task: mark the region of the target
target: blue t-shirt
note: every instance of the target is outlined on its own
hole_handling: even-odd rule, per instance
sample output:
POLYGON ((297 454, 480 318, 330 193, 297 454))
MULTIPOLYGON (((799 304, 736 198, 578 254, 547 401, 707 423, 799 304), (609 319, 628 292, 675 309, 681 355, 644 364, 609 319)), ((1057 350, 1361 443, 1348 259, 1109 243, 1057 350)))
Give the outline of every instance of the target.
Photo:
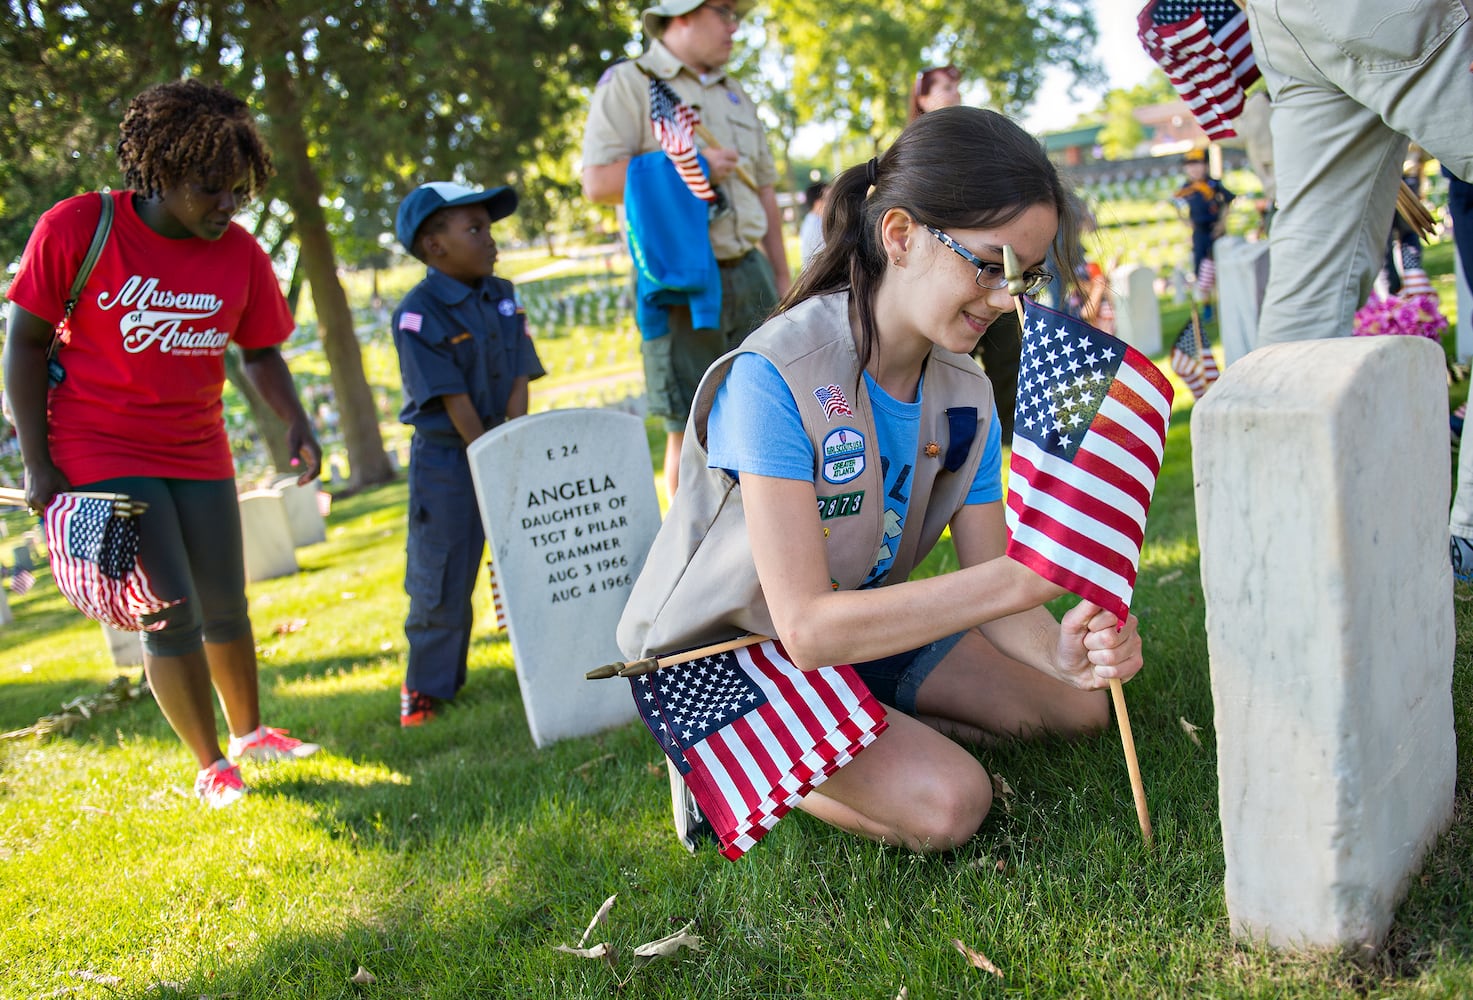
MULTIPOLYGON (((741 472, 810 482, 814 481, 815 455, 790 389, 769 359, 751 352, 739 355, 716 394, 708 422, 708 467, 724 469, 738 478, 741 472)), ((866 372, 864 376, 874 414, 885 492, 885 535, 863 588, 881 584, 892 564, 908 511, 911 463, 917 453, 923 381, 914 403, 899 402, 883 390, 866 372)), ((968 505, 1002 501, 1000 431, 994 409, 982 457, 965 501, 968 505)))

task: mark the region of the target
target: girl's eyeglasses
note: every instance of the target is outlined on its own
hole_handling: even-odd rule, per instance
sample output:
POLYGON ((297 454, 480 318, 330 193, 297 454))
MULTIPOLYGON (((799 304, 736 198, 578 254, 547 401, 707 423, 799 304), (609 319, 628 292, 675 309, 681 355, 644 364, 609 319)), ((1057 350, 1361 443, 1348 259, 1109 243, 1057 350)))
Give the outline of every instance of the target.
MULTIPOLYGON (((926 225, 926 229, 941 242, 977 269, 976 282, 980 287, 991 290, 1006 288, 1007 280, 1003 264, 984 261, 939 229, 926 225)), ((1036 297, 1051 283, 1053 276, 1046 270, 1024 272, 1022 279, 1024 287, 1023 294, 1036 297)))

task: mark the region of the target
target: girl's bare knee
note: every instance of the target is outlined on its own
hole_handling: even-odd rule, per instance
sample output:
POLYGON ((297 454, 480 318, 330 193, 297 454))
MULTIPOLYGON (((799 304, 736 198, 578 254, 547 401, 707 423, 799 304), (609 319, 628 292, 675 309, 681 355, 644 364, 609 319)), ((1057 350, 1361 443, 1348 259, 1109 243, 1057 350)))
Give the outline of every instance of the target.
POLYGON ((912 849, 928 852, 950 850, 966 842, 977 832, 990 809, 992 801, 991 781, 984 769, 978 766, 972 774, 953 776, 918 795, 916 813, 906 825, 905 841, 912 849))

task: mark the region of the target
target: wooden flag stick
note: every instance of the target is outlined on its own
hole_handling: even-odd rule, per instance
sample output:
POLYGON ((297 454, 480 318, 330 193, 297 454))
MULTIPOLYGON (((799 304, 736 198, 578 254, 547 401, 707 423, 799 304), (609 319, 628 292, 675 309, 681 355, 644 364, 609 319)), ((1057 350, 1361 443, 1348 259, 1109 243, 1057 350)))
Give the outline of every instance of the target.
POLYGON ((0 487, 0 503, 7 504, 13 506, 24 507, 28 506, 23 490, 7 487, 0 487))
POLYGON ((616 676, 630 677, 643 675, 661 668, 679 664, 767 641, 770 637, 757 634, 751 634, 698 648, 656 657, 648 657, 640 660, 610 663, 586 672, 586 679, 601 679, 616 676))
MULTIPOLYGON (((1152 846, 1153 840, 1151 825, 1141 775, 1125 702, 1122 682, 1117 678, 1109 678, 1109 685, 1116 714, 1137 814, 1144 842, 1148 848, 1152 846)), ((1026 331, 1025 314, 1022 298, 1024 287, 1020 262, 1010 244, 1005 244, 1002 249, 1005 275, 1009 294, 1013 296, 1021 327, 1026 331)), ((1194 306, 1194 322, 1196 317, 1194 306)))
MULTIPOLYGON (((714 136, 704 124, 696 122, 694 126, 695 134, 705 143, 708 148, 723 149, 714 136)), ((758 186, 753 178, 741 164, 737 163, 733 170, 741 180, 754 191, 759 190, 758 186)))
POLYGON ((1130 780, 1137 817, 1145 845, 1149 848, 1153 845, 1152 827, 1123 690, 1123 686, 1118 678, 1110 678, 1109 684, 1130 780))

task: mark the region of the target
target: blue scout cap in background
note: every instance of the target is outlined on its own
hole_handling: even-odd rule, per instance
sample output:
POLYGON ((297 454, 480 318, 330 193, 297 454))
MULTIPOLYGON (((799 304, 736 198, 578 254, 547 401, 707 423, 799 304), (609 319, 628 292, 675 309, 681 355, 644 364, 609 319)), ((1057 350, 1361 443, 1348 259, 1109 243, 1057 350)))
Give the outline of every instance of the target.
POLYGON ((398 210, 396 220, 396 234, 402 246, 411 251, 415 236, 426 219, 435 212, 443 208, 485 203, 493 222, 509 216, 516 210, 518 199, 514 190, 506 186, 485 190, 475 189, 451 182, 430 182, 417 188, 404 199, 398 210))

